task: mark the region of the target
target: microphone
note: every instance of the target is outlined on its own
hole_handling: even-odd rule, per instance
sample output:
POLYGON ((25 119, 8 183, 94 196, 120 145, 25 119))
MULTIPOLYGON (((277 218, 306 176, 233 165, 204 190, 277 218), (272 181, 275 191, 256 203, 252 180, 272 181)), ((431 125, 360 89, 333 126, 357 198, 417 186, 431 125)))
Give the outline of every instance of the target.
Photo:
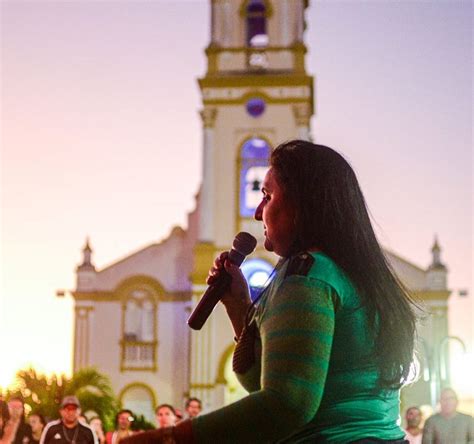
MULTIPOLYGON (((195 330, 200 330, 230 284, 232 279, 230 275, 222 268, 219 276, 215 282, 211 284, 201 298, 187 322, 190 327, 195 330)), ((233 242, 232 248, 229 252, 228 259, 233 264, 240 266, 247 255, 253 252, 258 241, 250 234, 246 232, 239 232, 236 236, 233 242)))

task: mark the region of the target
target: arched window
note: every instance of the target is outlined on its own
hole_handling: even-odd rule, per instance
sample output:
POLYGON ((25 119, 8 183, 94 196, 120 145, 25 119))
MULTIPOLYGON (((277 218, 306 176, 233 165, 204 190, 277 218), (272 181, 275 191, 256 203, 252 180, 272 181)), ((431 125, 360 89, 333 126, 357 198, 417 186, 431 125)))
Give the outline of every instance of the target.
POLYGON ((243 217, 253 217, 255 210, 260 202, 262 197, 261 188, 263 180, 268 169, 268 161, 270 154, 271 148, 265 140, 258 138, 251 138, 244 143, 241 150, 240 188, 240 215, 243 217))
POLYGON ((123 303, 123 328, 121 370, 142 370, 147 369, 152 370, 156 370, 156 346, 157 348, 156 333, 157 305, 153 295, 148 290, 136 289, 129 293, 123 303))
POLYGON ((270 277, 274 267, 269 263, 264 260, 256 258, 246 260, 242 265, 241 269, 249 285, 251 295, 251 299, 254 300, 268 283, 270 277))
POLYGON ((266 7, 263 0, 249 0, 246 10, 247 30, 247 45, 251 47, 266 47, 268 44, 268 36, 266 30, 266 7))
POLYGON ((154 326, 155 310, 156 306, 150 298, 138 292, 134 292, 134 297, 131 298, 126 302, 125 313, 124 339, 131 341, 154 341, 154 326))
POLYGON ((154 410, 156 403, 155 395, 151 388, 142 383, 133 383, 123 388, 119 396, 119 401, 123 408, 129 409, 137 415, 142 415, 149 421, 153 423, 155 419, 154 410))

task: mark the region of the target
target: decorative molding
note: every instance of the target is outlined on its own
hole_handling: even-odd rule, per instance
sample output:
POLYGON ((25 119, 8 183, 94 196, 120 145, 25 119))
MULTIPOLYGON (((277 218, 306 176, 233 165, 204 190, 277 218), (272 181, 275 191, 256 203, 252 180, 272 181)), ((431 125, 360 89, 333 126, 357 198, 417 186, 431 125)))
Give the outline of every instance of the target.
MULTIPOLYGON (((273 8, 271 3, 270 0, 263 0, 263 1, 265 8, 265 13, 264 15, 266 19, 272 17, 273 13, 273 8)), ((245 19, 247 15, 247 11, 246 11, 248 4, 251 0, 243 0, 240 6, 239 10, 239 14, 242 19, 245 19)))
MULTIPOLYGON (((83 301, 106 302, 120 302, 121 300, 120 296, 116 292, 110 291, 96 291, 94 292, 74 292, 73 296, 76 301, 83 301)), ((159 295, 158 302, 183 302, 190 301, 192 296, 191 291, 176 291, 172 292, 168 292, 159 295)))
POLYGON ((293 112, 297 126, 309 126, 310 121, 312 114, 312 110, 308 101, 307 103, 297 104, 293 105, 293 112))
POLYGON ((221 355, 218 366, 216 379, 215 384, 222 384, 226 385, 227 381, 225 377, 225 367, 227 362, 229 358, 233 354, 235 347, 236 344, 232 343, 225 349, 225 350, 221 355))
POLYGON ((153 410, 158 405, 157 400, 157 399, 153 390, 150 386, 142 382, 134 382, 128 384, 122 388, 120 392, 118 397, 120 406, 123 407, 122 399, 126 392, 128 390, 132 388, 142 388, 146 390, 151 395, 153 406, 153 410))
POLYGON ((210 390, 215 388, 216 386, 216 384, 209 384, 195 383, 191 383, 190 385, 190 389, 206 389, 210 390))
MULTIPOLYGON (((311 99, 308 97, 279 98, 271 97, 265 100, 267 104, 289 105, 296 104, 304 104, 311 105, 311 99)), ((203 103, 206 105, 242 105, 246 103, 250 94, 245 94, 247 95, 234 99, 203 99, 203 103)), ((262 96, 262 94, 257 94, 254 96, 262 96)))
POLYGON ((194 266, 193 270, 191 274, 191 280, 193 283, 193 291, 195 286, 201 284, 205 284, 209 269, 211 263, 213 263, 218 250, 214 244, 201 242, 196 244, 194 248, 194 266))
POLYGON ((447 290, 438 290, 440 291, 432 290, 417 290, 409 292, 417 299, 424 301, 446 301, 451 293, 451 291, 447 290))
POLYGON ((198 80, 201 90, 205 88, 243 87, 248 87, 261 88, 267 86, 279 86, 283 87, 288 86, 308 86, 312 88, 313 82, 313 77, 305 74, 276 74, 261 76, 263 75, 251 75, 244 73, 237 76, 207 76, 198 80))
MULTIPOLYGON (((205 107, 204 109, 200 111, 200 115, 203 123, 204 128, 213 128, 215 124, 215 122, 217 115, 217 108, 213 107, 212 108, 208 107, 205 107)), ((202 102, 206 105, 205 101, 202 102)))

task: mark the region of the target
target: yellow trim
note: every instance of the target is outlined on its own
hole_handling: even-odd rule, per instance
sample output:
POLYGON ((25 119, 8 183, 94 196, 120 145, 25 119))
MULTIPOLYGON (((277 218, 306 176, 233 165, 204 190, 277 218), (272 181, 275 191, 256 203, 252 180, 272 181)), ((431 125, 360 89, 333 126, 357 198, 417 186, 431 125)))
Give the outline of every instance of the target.
MULTIPOLYGON (((206 107, 200 111, 200 114, 204 128, 213 128, 215 125, 215 123, 217 115, 217 108, 213 107, 206 107)), ((204 105, 206 105, 206 101, 203 101, 204 105)))
MULTIPOLYGON (((238 47, 223 47, 213 43, 208 46, 205 51, 208 61, 207 76, 214 77, 223 75, 219 69, 219 56, 223 53, 243 54, 247 64, 246 69, 242 68, 242 73, 247 76, 252 67, 247 66, 252 54, 263 54, 279 52, 287 52, 293 54, 293 65, 291 69, 293 76, 304 75, 306 71, 305 68, 305 56, 307 52, 306 46, 301 42, 297 42, 292 45, 287 47, 283 46, 253 47, 244 46, 238 47)), ((261 68, 265 75, 275 75, 271 68, 261 68)), ((226 70, 221 71, 226 73, 226 70)))
POLYGON ((142 290, 147 291, 152 294, 154 300, 157 302, 166 294, 166 292, 162 285, 155 279, 151 277, 144 275, 136 275, 131 277, 127 278, 120 282, 116 288, 115 292, 120 300, 124 301, 130 298, 130 292, 137 290, 142 290))
MULTIPOLYGON (((94 292, 76 292, 72 293, 75 300, 78 301, 111 302, 116 302, 121 300, 118 294, 114 292, 98 291, 94 292)), ((174 302, 172 301, 180 302, 189 301, 191 298, 191 293, 188 291, 176 291, 174 292, 167 292, 159 297, 159 302, 174 302)))
POLYGON ((154 392, 152 388, 146 384, 142 382, 134 382, 128 384, 124 387, 122 389, 120 392, 118 397, 120 406, 123 407, 123 403, 122 400, 125 393, 125 392, 131 388, 137 387, 139 388, 143 388, 150 393, 152 400, 153 406, 153 410, 157 404, 157 399, 154 392))
POLYGON ((253 133, 255 134, 250 134, 240 139, 240 143, 237 144, 236 159, 235 166, 236 164, 236 171, 235 178, 236 182, 235 191, 235 227, 237 227, 237 231, 241 231, 242 220, 252 220, 254 217, 244 217, 240 215, 240 174, 242 163, 241 151, 244 143, 253 138, 259 138, 265 141, 269 145, 270 149, 270 154, 274 149, 275 145, 268 137, 259 133, 253 133))
MULTIPOLYGON (((282 104, 286 105, 301 104, 307 104, 312 108, 312 102, 311 97, 280 98, 269 97, 269 98, 265 100, 267 104, 282 104)), ((245 104, 248 99, 245 98, 249 96, 249 94, 246 94, 240 98, 234 99, 203 99, 203 105, 241 105, 245 104)), ((262 96, 261 92, 260 94, 251 96, 252 97, 258 96, 262 96)))
POLYGON ((214 261, 217 249, 215 245, 210 243, 201 242, 196 244, 194 248, 194 267, 191 275, 191 279, 192 283, 197 285, 204 284, 206 280, 208 274, 209 268, 214 261))
MULTIPOLYGON (((268 0, 263 0, 263 1, 265 8, 265 13, 264 15, 266 19, 270 18, 273 14, 273 8, 271 2, 268 0)), ((252 0, 243 0, 239 9, 239 13, 240 17, 244 20, 246 17, 247 13, 246 9, 248 5, 248 3, 252 0)))
POLYGON ((93 311, 94 311, 94 307, 90 306, 75 306, 74 309, 76 313, 79 311, 84 311, 86 312, 86 316, 88 316, 88 312, 93 311))
POLYGON ((302 42, 298 42, 293 45, 294 51, 294 68, 295 72, 302 74, 306 73, 305 66, 305 56, 307 52, 307 48, 302 42))
POLYGON ((313 76, 297 74, 277 74, 255 75, 242 72, 242 75, 236 76, 225 76, 221 75, 217 76, 208 76, 198 79, 198 82, 201 89, 206 88, 243 87, 257 87, 259 88, 267 86, 307 86, 312 87, 313 81, 313 76))
POLYGON ((216 384, 227 384, 227 381, 225 377, 225 367, 228 360, 231 355, 232 355, 235 348, 235 344, 231 343, 225 350, 222 354, 220 358, 218 367, 217 371, 216 384))
POLYGON ((217 386, 214 384, 207 384, 193 383, 191 384, 190 385, 190 389, 213 389, 217 386))
POLYGON ((304 44, 300 42, 295 43, 290 46, 273 46, 259 47, 237 46, 229 47, 231 46, 220 46, 213 42, 205 49, 206 55, 213 54, 217 54, 223 52, 237 53, 244 52, 273 52, 288 51, 290 52, 301 51, 301 45, 306 48, 304 44))
POLYGON ((415 290, 409 292, 417 299, 425 301, 443 301, 443 302, 447 301, 451 291, 447 290, 441 290, 437 291, 433 290, 415 290))

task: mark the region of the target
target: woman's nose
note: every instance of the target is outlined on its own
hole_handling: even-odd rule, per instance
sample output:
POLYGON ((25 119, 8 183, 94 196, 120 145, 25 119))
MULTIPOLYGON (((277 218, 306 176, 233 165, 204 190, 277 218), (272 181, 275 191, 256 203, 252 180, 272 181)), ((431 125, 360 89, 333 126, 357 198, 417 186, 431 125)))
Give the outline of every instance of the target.
POLYGON ((263 199, 262 201, 257 207, 255 211, 254 218, 259 221, 263 220, 262 219, 262 216, 263 202, 264 204, 263 199))

